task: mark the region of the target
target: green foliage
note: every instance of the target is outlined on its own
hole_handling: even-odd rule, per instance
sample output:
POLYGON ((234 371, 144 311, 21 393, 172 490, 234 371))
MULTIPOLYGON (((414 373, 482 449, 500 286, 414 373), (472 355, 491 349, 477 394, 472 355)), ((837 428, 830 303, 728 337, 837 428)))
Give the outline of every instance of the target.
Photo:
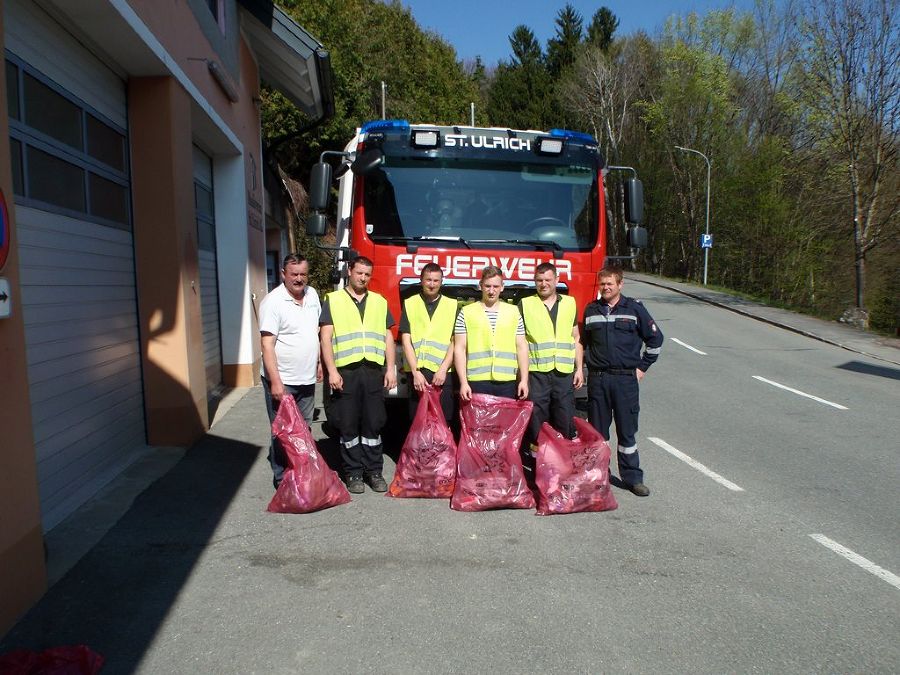
POLYGON ((534 64, 543 64, 544 57, 540 46, 532 30, 524 25, 518 25, 508 39, 512 50, 512 65, 522 67, 534 64))
POLYGON ((868 278, 869 289, 868 300, 868 305, 871 329, 897 336, 900 329, 900 274, 898 274, 897 262, 900 258, 900 242, 894 240, 891 244, 871 256, 868 278))
MULTIPOLYGON (((385 3, 378 0, 323 0, 314 3, 286 0, 280 3, 295 20, 324 44, 331 57, 336 115, 324 124, 302 131, 311 123, 277 92, 265 87, 262 92, 261 120, 266 146, 275 148, 268 153, 289 175, 302 184, 308 184, 308 172, 323 150, 342 150, 363 122, 381 117, 381 81, 386 83, 386 116, 394 118, 406 118, 413 122, 458 123, 468 122, 470 102, 475 102, 478 115, 485 121, 480 87, 485 76, 483 66, 473 74, 467 73, 450 45, 439 36, 422 30, 399 1, 385 3), (294 140, 282 140, 296 134, 294 140)), ((311 283, 321 289, 330 287, 331 255, 316 248, 303 232, 298 226, 298 249, 311 260, 311 283)))
MULTIPOLYGON (((325 124, 301 135, 296 142, 286 143, 276 150, 278 161, 287 172, 305 182, 309 169, 323 149, 342 149, 361 123, 381 117, 381 81, 386 83, 386 117, 405 118, 413 122, 462 123, 468 120, 470 103, 475 101, 477 112, 483 107, 478 83, 466 73, 453 48, 440 36, 423 30, 417 25, 410 11, 397 0, 388 4, 374 0, 324 0, 314 3, 292 0, 280 3, 295 20, 324 44, 330 53, 335 97, 335 116, 325 124)), ((299 129, 308 122, 276 93, 267 91, 263 97, 262 116, 264 136, 270 140, 299 129)))
POLYGON ((577 55, 582 39, 583 18, 571 4, 567 4, 557 13, 555 36, 548 41, 547 54, 547 68, 550 76, 554 78, 558 77, 572 66, 577 55))
MULTIPOLYGON (((775 303, 835 318, 854 302, 854 208, 862 215, 866 290, 872 328, 894 334, 900 321, 900 170, 900 98, 898 68, 897 0, 860 0, 861 6, 842 0, 796 0, 796 4, 759 0, 752 15, 729 10, 672 17, 661 35, 615 36, 619 21, 607 7, 598 8, 587 27, 571 3, 558 10, 555 33, 543 49, 529 26, 518 25, 509 37, 510 59, 488 72, 479 59, 463 67, 444 40, 417 27, 411 14, 398 1, 330 0, 314 3, 295 1, 284 3, 299 23, 319 37, 331 52, 336 91, 336 118, 278 153, 280 161, 301 177, 321 150, 341 148, 361 121, 380 117, 380 81, 387 82, 387 116, 448 123, 467 121, 469 101, 477 103, 478 123, 515 128, 545 129, 566 126, 594 133, 614 163, 636 167, 645 187, 645 219, 652 245, 637 257, 637 268, 697 281, 702 278, 703 258, 698 239, 706 224, 706 163, 697 155, 674 150, 675 144, 700 151, 711 159, 711 228, 716 244, 709 257, 709 281, 775 303)), ((276 94, 265 91, 262 111, 265 134, 273 140, 308 123, 276 94)), ((606 177, 612 226, 609 233, 610 254, 627 254, 618 198, 619 173, 606 177)))
POLYGON ((529 62, 519 66, 501 63, 496 69, 490 90, 487 105, 487 114, 491 125, 504 127, 524 129, 543 129, 552 127, 554 121, 550 111, 552 86, 548 73, 542 63, 529 62))
POLYGON ((619 23, 618 19, 609 8, 604 6, 599 8, 595 13, 587 30, 587 42, 598 49, 603 52, 608 52, 613 40, 614 35, 619 23))

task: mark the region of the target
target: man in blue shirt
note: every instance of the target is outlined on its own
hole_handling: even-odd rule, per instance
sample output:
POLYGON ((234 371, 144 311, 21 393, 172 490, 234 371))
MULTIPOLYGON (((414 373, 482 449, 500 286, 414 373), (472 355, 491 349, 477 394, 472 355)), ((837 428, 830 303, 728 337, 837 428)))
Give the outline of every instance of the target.
POLYGON ((604 267, 598 274, 600 298, 588 304, 584 313, 584 329, 581 334, 584 347, 584 357, 588 370, 588 415, 590 423, 608 440, 611 424, 615 421, 617 437, 617 454, 620 480, 636 496, 649 496, 649 490, 643 481, 643 471, 640 466, 636 437, 639 411, 639 384, 648 369, 658 358, 664 337, 648 312, 639 301, 622 295, 623 279, 622 269, 615 267, 604 267))

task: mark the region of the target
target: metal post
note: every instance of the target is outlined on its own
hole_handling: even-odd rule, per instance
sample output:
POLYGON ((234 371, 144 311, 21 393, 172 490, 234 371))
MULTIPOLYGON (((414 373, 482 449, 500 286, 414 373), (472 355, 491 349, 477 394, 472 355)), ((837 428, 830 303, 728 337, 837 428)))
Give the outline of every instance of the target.
POLYGON ((381 99, 382 115, 382 119, 386 119, 386 114, 385 97, 386 85, 384 81, 381 81, 381 99))
POLYGON ((475 125, 475 106, 474 102, 470 102, 470 126, 474 127, 475 125))
MULTIPOLYGON (((706 206, 706 224, 705 233, 709 236, 710 202, 711 163, 707 156, 700 151, 676 145, 675 148, 682 151, 698 154, 706 161, 707 167, 707 183, 706 206)), ((707 286, 708 270, 708 261, 709 247, 704 247, 704 266, 703 285, 707 286)))

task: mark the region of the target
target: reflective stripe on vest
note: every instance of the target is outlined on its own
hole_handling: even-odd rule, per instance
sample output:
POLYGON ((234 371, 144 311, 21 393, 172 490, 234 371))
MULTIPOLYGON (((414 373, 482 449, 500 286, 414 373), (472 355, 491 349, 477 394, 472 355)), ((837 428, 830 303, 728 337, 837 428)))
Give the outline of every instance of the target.
POLYGON ((514 381, 518 369, 516 349, 516 336, 519 314, 515 307, 501 301, 494 306, 498 309, 496 329, 492 331, 482 303, 477 302, 467 305, 462 310, 466 327, 467 339, 467 378, 471 381, 514 381))
POLYGON ((557 317, 555 327, 551 321, 549 312, 539 296, 535 295, 522 299, 521 304, 529 350, 529 372, 548 372, 556 370, 562 373, 573 373, 575 364, 575 343, 572 333, 576 315, 576 303, 572 297, 563 295, 558 296, 557 317))
MULTIPOLYGON (((433 314, 429 317, 425 302, 420 293, 405 300, 404 304, 410 328, 410 335, 415 353, 418 367, 436 372, 443 362, 450 347, 450 342, 453 332, 458 302, 441 294, 433 314)), ((404 360, 404 371, 411 371, 410 366, 404 360)))
POLYGON ((383 296, 373 292, 368 293, 363 317, 361 317, 358 306, 344 289, 327 294, 333 324, 332 347, 334 351, 335 366, 339 368, 365 359, 380 365, 385 364, 385 338, 387 315, 387 303, 383 296))

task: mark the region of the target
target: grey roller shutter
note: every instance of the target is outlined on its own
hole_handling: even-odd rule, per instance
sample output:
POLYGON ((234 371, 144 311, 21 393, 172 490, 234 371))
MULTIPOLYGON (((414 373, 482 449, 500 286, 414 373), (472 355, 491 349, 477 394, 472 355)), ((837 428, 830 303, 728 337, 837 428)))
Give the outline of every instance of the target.
POLYGON ((4 4, 8 88, 16 103, 10 114, 10 134, 14 168, 18 252, 21 281, 21 309, 25 327, 27 366, 43 527, 49 530, 147 451, 130 203, 125 83, 34 2, 10 0, 4 4))
POLYGON ((198 238, 201 311, 203 328, 204 354, 208 395, 213 395, 219 388, 222 382, 222 359, 217 259, 212 167, 212 159, 195 145, 193 149, 194 165, 194 184, 196 219, 198 238))

